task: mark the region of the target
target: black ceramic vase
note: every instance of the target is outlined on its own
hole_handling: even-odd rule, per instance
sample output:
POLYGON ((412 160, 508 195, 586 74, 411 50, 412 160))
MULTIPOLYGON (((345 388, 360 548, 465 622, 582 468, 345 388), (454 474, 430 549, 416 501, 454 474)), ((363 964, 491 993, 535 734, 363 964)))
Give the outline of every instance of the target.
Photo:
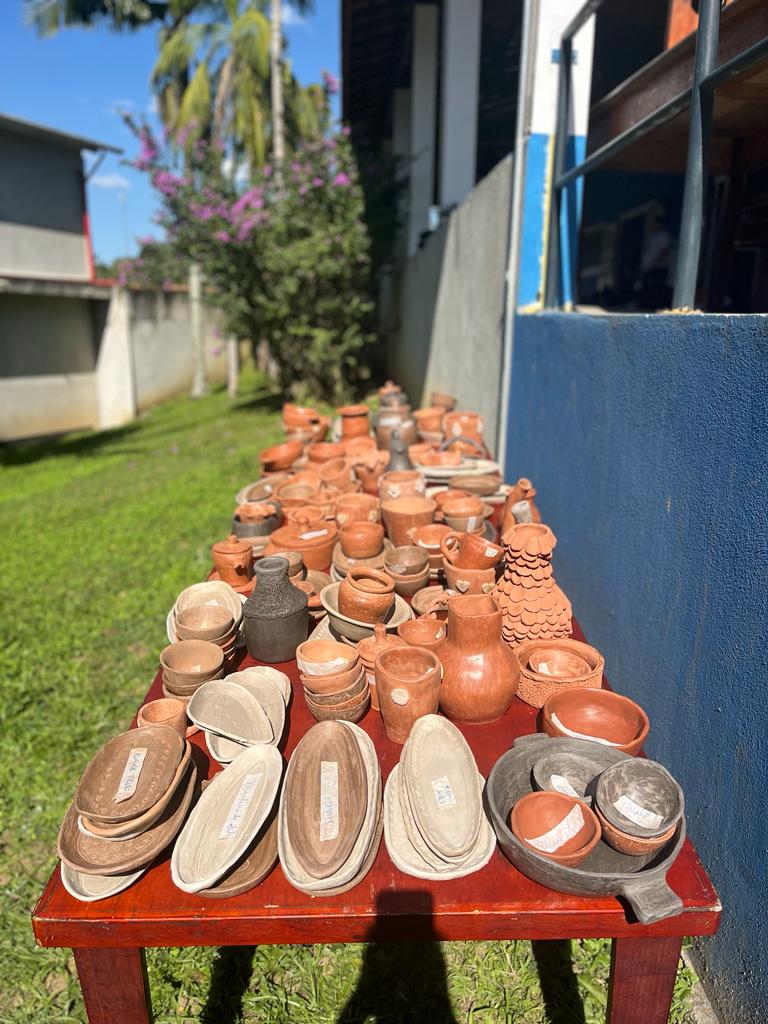
POLYGON ((275 556, 263 558, 254 564, 255 586, 243 609, 245 637, 249 654, 259 662, 273 663, 294 660, 297 646, 308 638, 308 595, 292 584, 288 578, 289 564, 287 559, 275 556))

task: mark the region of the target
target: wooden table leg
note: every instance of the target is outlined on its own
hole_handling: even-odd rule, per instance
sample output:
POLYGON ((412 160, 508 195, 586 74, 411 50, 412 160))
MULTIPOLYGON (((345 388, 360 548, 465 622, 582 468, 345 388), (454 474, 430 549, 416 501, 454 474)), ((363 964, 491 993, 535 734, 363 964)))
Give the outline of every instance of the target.
POLYGON ((611 971, 608 996, 607 1024, 667 1024, 683 938, 629 938, 613 939, 612 946, 611 971))
POLYGON ((98 947, 94 948, 80 948, 73 950, 89 1024, 152 1024, 152 1013, 144 952, 144 948, 120 948, 98 947))

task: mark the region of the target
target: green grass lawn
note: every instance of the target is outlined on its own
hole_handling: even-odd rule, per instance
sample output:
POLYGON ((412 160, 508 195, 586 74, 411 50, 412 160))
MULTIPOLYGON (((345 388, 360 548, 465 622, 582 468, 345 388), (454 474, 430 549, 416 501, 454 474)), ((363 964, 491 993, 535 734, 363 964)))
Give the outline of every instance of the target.
MULTIPOLYGON (((2 637, 3 652, 0 766, 0 1022, 53 1024, 85 1020, 71 954, 64 950, 41 950, 33 942, 29 914, 54 863, 57 828, 85 763, 108 737, 126 728, 154 673, 165 638, 165 616, 178 591, 207 573, 210 543, 226 534, 236 490, 258 476, 258 450, 280 438, 279 403, 251 376, 234 405, 222 391, 198 401, 182 399, 164 405, 125 429, 99 434, 78 434, 53 443, 7 451, 0 490, 2 637)), ((589 1024, 603 1020, 609 960, 609 943, 592 940, 574 944, 452 943, 430 946, 315 946, 248 949, 158 949, 147 952, 157 1021, 284 1022, 315 1024, 412 1021, 535 1024, 589 1024)), ((680 970, 672 1020, 677 1024, 689 1021, 690 972, 680 970)))

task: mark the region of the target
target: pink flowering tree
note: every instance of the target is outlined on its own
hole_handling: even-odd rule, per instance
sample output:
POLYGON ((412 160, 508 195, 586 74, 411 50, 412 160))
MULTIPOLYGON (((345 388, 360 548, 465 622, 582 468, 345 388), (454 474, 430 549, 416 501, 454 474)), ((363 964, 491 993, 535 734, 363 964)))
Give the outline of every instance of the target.
POLYGON ((369 350, 375 338, 371 243, 365 221, 364 198, 354 154, 345 132, 298 147, 284 167, 280 185, 269 164, 254 173, 249 183, 241 188, 225 173, 222 147, 202 139, 189 146, 177 136, 173 145, 161 144, 145 126, 133 126, 139 138, 139 153, 133 164, 148 174, 162 204, 158 220, 168 238, 162 249, 172 257, 161 265, 153 241, 143 247, 139 264, 123 268, 129 283, 149 282, 157 286, 183 280, 190 261, 201 264, 212 301, 223 310, 227 332, 255 344, 266 339, 278 369, 284 392, 298 398, 308 395, 339 402, 367 379, 369 350))

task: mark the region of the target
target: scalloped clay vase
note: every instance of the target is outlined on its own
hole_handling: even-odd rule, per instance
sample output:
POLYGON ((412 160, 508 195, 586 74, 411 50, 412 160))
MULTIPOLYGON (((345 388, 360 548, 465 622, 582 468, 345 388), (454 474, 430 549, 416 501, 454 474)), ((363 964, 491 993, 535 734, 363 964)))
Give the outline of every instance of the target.
POLYGON ((227 540, 215 543, 211 548, 212 560, 221 580, 233 586, 240 586, 248 582, 252 575, 253 551, 250 542, 244 539, 238 539, 234 534, 230 534, 227 540))
POLYGON ((424 648, 407 646, 383 651, 376 659, 374 668, 379 705, 388 739, 402 745, 406 740, 415 721, 427 714, 436 714, 439 705, 441 666, 440 661, 435 653, 424 648))
POLYGON ((297 646, 308 638, 308 595, 291 584, 288 577, 289 563, 287 559, 278 557, 264 557, 253 567, 257 582, 243 609, 244 629, 248 652, 257 661, 272 663, 294 660, 297 646))
POLYGON ((518 689, 519 669, 517 660, 501 638, 502 615, 492 597, 456 595, 449 600, 447 611, 448 633, 447 640, 439 655, 444 671, 440 700, 441 709, 449 719, 466 724, 483 724, 493 722, 503 715, 509 707, 518 689))

